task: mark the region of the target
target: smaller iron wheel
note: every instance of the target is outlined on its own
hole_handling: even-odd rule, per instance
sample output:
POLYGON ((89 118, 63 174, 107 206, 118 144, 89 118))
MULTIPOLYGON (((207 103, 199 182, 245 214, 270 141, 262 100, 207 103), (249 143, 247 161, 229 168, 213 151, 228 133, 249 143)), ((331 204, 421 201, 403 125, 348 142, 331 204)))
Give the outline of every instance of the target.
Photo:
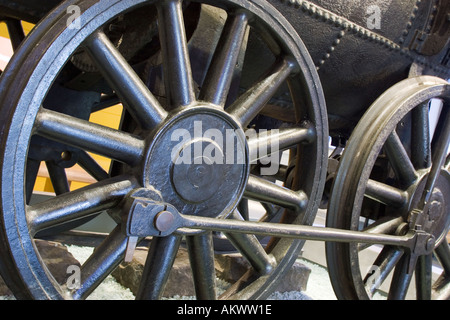
POLYGON ((425 232, 427 241, 422 251, 406 250, 396 246, 332 243, 326 243, 326 254, 331 280, 337 297, 341 299, 367 299, 386 295, 390 299, 416 298, 421 299, 445 299, 450 297, 450 250, 446 238, 450 225, 450 186, 449 163, 450 115, 450 85, 444 80, 427 76, 421 76, 402 81, 383 94, 364 115, 348 142, 342 157, 332 192, 328 211, 327 226, 331 227, 394 235, 403 235, 410 230, 425 232), (433 125, 432 113, 436 115, 437 126, 433 125), (437 108, 429 106, 431 102, 440 104, 437 108), (441 270, 436 276, 433 270, 441 270))

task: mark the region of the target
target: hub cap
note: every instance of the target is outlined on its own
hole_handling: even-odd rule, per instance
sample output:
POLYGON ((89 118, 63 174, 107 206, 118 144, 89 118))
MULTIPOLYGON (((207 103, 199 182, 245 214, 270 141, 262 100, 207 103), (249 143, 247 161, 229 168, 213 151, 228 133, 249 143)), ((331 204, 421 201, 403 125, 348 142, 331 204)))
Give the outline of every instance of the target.
MULTIPOLYGON (((450 205, 445 196, 449 194, 450 190, 450 176, 447 170, 441 170, 438 180, 430 198, 422 213, 423 216, 419 223, 423 231, 427 232, 436 239, 436 248, 444 239, 449 230, 450 226, 450 205)), ((415 208, 419 206, 425 187, 428 175, 426 174, 412 187, 414 190, 411 197, 410 208, 415 208)))
POLYGON ((144 171, 146 185, 151 186, 160 191, 164 200, 177 208, 181 213, 211 217, 226 216, 235 208, 244 191, 249 172, 247 145, 243 132, 239 126, 228 114, 213 107, 199 105, 177 113, 167 121, 157 134, 149 148, 146 164, 144 171))

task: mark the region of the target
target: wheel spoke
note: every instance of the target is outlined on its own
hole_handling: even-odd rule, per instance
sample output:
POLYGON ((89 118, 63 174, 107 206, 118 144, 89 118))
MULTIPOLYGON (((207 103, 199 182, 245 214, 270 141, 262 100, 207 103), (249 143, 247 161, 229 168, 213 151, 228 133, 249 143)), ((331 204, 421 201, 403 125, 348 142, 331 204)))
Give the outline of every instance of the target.
POLYGON ((400 216, 398 217, 388 217, 382 218, 378 220, 366 228, 362 229, 361 231, 369 233, 388 234, 394 234, 397 229, 400 225, 400 224, 404 222, 404 218, 400 216))
POLYGON ((84 299, 95 290, 98 286, 120 263, 123 259, 127 242, 127 237, 123 232, 119 224, 110 234, 94 251, 87 261, 82 265, 81 272, 81 281, 80 286, 73 294, 73 299, 84 299))
POLYGON ((397 264, 395 269, 388 295, 388 299, 395 300, 404 300, 406 296, 412 277, 413 273, 409 272, 411 260, 411 253, 405 253, 401 258, 397 264))
POLYGON ((165 83, 166 94, 172 108, 189 105, 196 100, 195 96, 194 85, 187 44, 182 8, 182 4, 180 0, 170 0, 166 1, 160 1, 157 7, 158 15, 159 31, 163 61, 163 68, 165 83))
POLYGON ((290 208, 300 213, 306 206, 308 200, 306 194, 302 191, 294 191, 281 186, 261 178, 250 175, 244 194, 246 198, 258 201, 272 203, 286 208, 290 208))
POLYGON ((250 220, 249 211, 249 200, 244 198, 242 198, 237 207, 238 212, 239 212, 244 220, 248 221, 250 220))
POLYGON ((162 122, 166 118, 167 113, 125 59, 101 30, 88 37, 87 48, 89 53, 104 76, 133 117, 144 129, 149 129, 153 128, 162 122))
POLYGON ((146 261, 137 297, 137 299, 148 300, 160 299, 161 298, 180 245, 181 241, 181 237, 172 235, 164 238, 153 238, 150 247, 146 261))
POLYGON ((388 157, 390 163, 397 177, 403 186, 407 187, 411 185, 417 178, 417 174, 413 165, 399 137, 395 131, 388 137, 385 146, 385 150, 388 157))
POLYGON ((189 258, 193 275, 193 277, 196 295, 197 300, 216 300, 215 281, 215 275, 214 256, 212 236, 211 231, 200 235, 190 236, 185 237, 188 246, 189 258))
POLYGON ((433 287, 433 291, 432 298, 438 300, 449 300, 450 298, 450 279, 449 277, 445 277, 441 275, 441 277, 435 282, 437 282, 433 287))
POLYGON ((298 144, 304 142, 309 142, 313 140, 315 136, 314 129, 307 125, 303 126, 305 127, 278 129, 261 132, 258 134, 250 135, 248 133, 251 129, 247 131, 246 135, 249 135, 248 143, 250 157, 250 161, 253 162, 258 160, 266 156, 269 156, 273 153, 279 152, 296 146, 298 144))
MULTIPOLYGON (((394 234, 400 225, 400 224, 404 222, 404 218, 400 216, 401 217, 389 217, 389 216, 380 219, 370 225, 366 228, 362 229, 361 231, 369 233, 378 234, 386 234, 390 235, 394 234)), ((358 251, 361 251, 373 245, 364 243, 363 243, 358 243, 358 251)))
POLYGON ((396 247, 389 246, 385 246, 381 252, 377 257, 373 265, 376 268, 370 270, 374 272, 373 274, 367 274, 364 280, 364 284, 370 294, 373 295, 375 292, 381 285, 383 283, 399 261, 403 254, 403 250, 396 247))
POLYGON ((432 276, 432 254, 428 255, 419 256, 415 271, 416 287, 416 296, 418 300, 431 300, 432 276))
POLYGON ((78 151, 78 164, 88 173, 94 178, 98 181, 104 180, 109 178, 109 174, 90 156, 87 152, 83 151, 79 150, 81 151, 78 151))
POLYGON ((377 201, 384 204, 398 208, 402 207, 406 204, 408 195, 405 191, 399 189, 383 183, 370 179, 369 178, 366 188, 365 195, 373 200, 377 201))
POLYGON ((419 106, 412 111, 412 126, 411 149, 411 157, 413 165, 417 169, 421 169, 428 168, 431 163, 431 141, 430 136, 429 113, 429 109, 428 102, 420 106, 419 106))
POLYGON ((25 188, 26 192, 26 203, 29 204, 31 198, 38 173, 40 165, 40 161, 29 158, 27 159, 26 172, 26 179, 25 184, 26 184, 25 188))
POLYGON ((114 94, 108 95, 103 94, 101 97, 99 102, 94 104, 91 108, 91 113, 93 113, 112 107, 121 103, 121 99, 118 97, 116 93, 112 93, 114 94))
POLYGON ((257 114, 263 109, 266 104, 273 96, 281 85, 294 71, 296 64, 288 58, 284 58, 276 61, 267 74, 264 79, 257 83, 236 100, 229 108, 228 112, 237 118, 243 127, 246 127, 257 114))
POLYGON ((237 62, 246 39, 248 23, 248 15, 244 12, 233 13, 229 15, 220 39, 202 88, 199 98, 223 107, 225 105, 235 71, 237 62))
POLYGON ((433 299, 446 300, 450 299, 450 245, 444 240, 439 246, 435 248, 435 253, 437 258, 443 269, 442 273, 438 280, 433 284, 433 293, 432 295, 433 299))
POLYGON ((261 203, 262 207, 264 208, 266 212, 264 216, 259 220, 262 222, 266 222, 270 221, 279 213, 280 213, 279 207, 276 206, 268 203, 261 203))
POLYGON ((46 166, 56 195, 58 195, 66 193, 70 191, 69 183, 67 177, 65 170, 65 169, 57 165, 52 161, 46 161, 46 166))
POLYGON ((99 182, 88 186, 50 199, 32 206, 29 206, 27 210, 27 218, 29 225, 31 235, 44 229, 88 216, 118 205, 125 195, 132 190, 136 183, 124 176, 120 176, 99 182))
POLYGON ((443 268, 444 272, 445 275, 450 278, 450 246, 445 240, 435 249, 435 253, 440 263, 443 268))
POLYGON ((41 109, 36 120, 36 134, 43 136, 50 139, 80 148, 89 151, 123 162, 130 164, 134 164, 140 161, 143 156, 144 146, 144 141, 130 134, 99 125, 83 120, 60 113, 44 109, 41 109))
MULTIPOLYGON (((270 273, 274 268, 276 263, 275 258, 267 253, 255 235, 248 234, 232 233, 225 233, 225 235, 232 244, 242 255, 250 264, 257 273, 262 275, 270 273)), ((244 220, 240 214, 235 210, 231 218, 239 220, 244 220)))
POLYGON ((6 23, 13 50, 16 51, 22 42, 25 38, 25 36, 23 28, 20 20, 12 19, 5 19, 5 23, 6 23))
POLYGON ((430 172, 428 176, 423 195, 420 204, 423 208, 429 201, 434 189, 437 180, 441 172, 442 166, 444 166, 448 153, 450 141, 450 106, 444 105, 441 116, 438 126, 437 130, 433 138, 432 151, 432 164, 430 172))

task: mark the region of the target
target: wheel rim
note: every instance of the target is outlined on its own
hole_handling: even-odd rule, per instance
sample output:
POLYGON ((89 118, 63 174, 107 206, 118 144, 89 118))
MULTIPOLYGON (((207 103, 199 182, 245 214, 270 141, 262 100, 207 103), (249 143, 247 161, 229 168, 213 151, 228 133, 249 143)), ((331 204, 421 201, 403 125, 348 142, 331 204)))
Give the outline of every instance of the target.
POLYGON ((377 247, 375 253, 369 254, 368 247, 357 244, 326 244, 327 260, 334 289, 338 297, 344 299, 365 299, 372 298, 379 288, 387 293, 389 299, 405 299, 413 278, 412 274, 415 266, 416 299, 424 299, 448 297, 449 252, 447 243, 444 238, 449 229, 448 204, 448 165, 445 161, 448 151, 448 129, 444 129, 448 113, 449 85, 443 80, 431 77, 419 77, 405 80, 389 90, 378 99, 364 116, 348 143, 335 181, 327 219, 327 226, 348 229, 391 234, 403 234, 411 228, 423 228, 431 237, 435 254, 443 271, 439 279, 431 278, 431 254, 422 254, 414 260, 411 252, 395 247, 377 247), (438 128, 431 141, 428 101, 434 98, 442 100, 443 106, 439 116, 438 128), (435 215, 431 220, 415 221, 418 210, 435 215), (422 209, 426 194, 426 203, 433 203, 432 209, 422 209), (370 223, 364 227, 360 223, 364 216, 370 223), (386 176, 381 168, 389 168, 390 173, 386 176), (379 205, 382 211, 368 210, 379 205), (435 184, 431 184, 431 177, 436 177, 435 184), (442 168, 436 159, 442 159, 442 168), (425 189, 434 190, 427 193, 425 189))
MULTIPOLYGON (((182 213, 211 214, 207 209, 215 204, 213 218, 236 218, 236 205, 242 196, 258 201, 269 202, 292 209, 297 205, 291 195, 306 194, 309 201, 304 211, 284 216, 288 223, 311 224, 320 200, 326 167, 327 125, 323 99, 315 69, 301 41, 279 13, 262 1, 222 1, 218 4, 230 17, 225 27, 233 31, 223 37, 221 50, 217 50, 198 100, 191 70, 183 20, 181 1, 73 1, 81 10, 80 29, 67 27, 67 5, 59 7, 34 31, 18 54, 12 60, 2 80, 5 115, 12 115, 11 120, 3 122, 2 144, 4 148, 2 178, 2 242, 9 257, 6 262, 9 279, 21 279, 16 296, 39 298, 86 298, 96 287, 123 259, 128 239, 121 229, 121 208, 124 198, 131 192, 144 188, 148 197, 169 199, 182 213), (298 158, 293 188, 300 191, 293 193, 252 175, 249 179, 251 143, 241 139, 241 151, 245 162, 223 169, 216 166, 204 175, 198 164, 170 168, 172 159, 155 160, 178 126, 180 130, 198 120, 207 123, 216 122, 222 135, 229 130, 241 133, 286 80, 292 88, 297 127, 279 131, 279 141, 286 150, 293 147, 303 152, 298 158), (29 206, 25 205, 24 187, 26 160, 32 135, 40 136, 108 157, 121 164, 120 174, 104 179, 88 187, 62 194, 49 201, 29 206), (95 125, 83 119, 41 107, 42 102, 61 70, 80 45, 86 48, 94 62, 133 118, 137 128, 131 133, 95 125), (55 281, 42 260, 33 240, 36 233, 50 227, 96 214, 107 209, 118 225, 82 267, 81 288, 72 292, 55 281), (103 32, 96 30, 123 12, 155 3, 158 12, 167 104, 163 106, 139 79, 137 75, 103 32), (243 42, 247 26, 261 34, 278 59, 265 77, 244 93, 228 109, 224 110, 234 66, 242 49, 230 45, 243 42), (225 183, 210 190, 208 181, 216 177, 217 172, 230 174, 225 183), (170 183, 149 173, 164 168, 170 183), (201 194, 185 190, 189 186, 200 187, 201 194), (24 61, 33 61, 33 67, 23 68, 24 61), (188 212, 183 212, 182 205, 187 205, 188 212), (220 194, 221 187, 229 192, 220 194), (24 75, 22 79, 15 78, 19 74, 24 75)), ((277 280, 295 260, 303 242, 273 239, 267 251, 250 235, 236 236, 230 233, 229 239, 242 248, 243 254, 254 267, 248 272, 261 271, 242 290, 235 285, 223 297, 240 298, 265 298, 275 286, 277 280), (263 258, 252 257, 249 251, 263 252, 263 258), (272 270, 273 260, 277 266, 272 270)), ((147 264, 143 283, 159 283, 141 288, 139 298, 159 298, 181 239, 177 234, 166 237, 154 239, 149 256, 164 256, 159 264, 152 260, 147 264)), ((197 297, 214 299, 216 294, 209 289, 214 274, 210 234, 199 234, 186 237, 191 254, 191 264, 204 266, 207 274, 194 274, 197 297)), ((200 144, 211 145, 211 140, 203 137, 200 144)), ((231 155, 218 147, 224 158, 231 155)), ((184 151, 192 141, 181 145, 184 151)), ((235 147, 231 153, 237 156, 235 147)))

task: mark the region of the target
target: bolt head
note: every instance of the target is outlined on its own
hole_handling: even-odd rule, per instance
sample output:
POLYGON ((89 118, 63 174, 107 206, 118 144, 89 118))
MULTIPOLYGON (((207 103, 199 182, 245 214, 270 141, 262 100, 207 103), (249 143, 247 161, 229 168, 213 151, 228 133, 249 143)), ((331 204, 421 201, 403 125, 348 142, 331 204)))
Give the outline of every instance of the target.
POLYGON ((443 209, 443 208, 440 202, 438 201, 432 201, 430 204, 428 212, 428 214, 431 220, 436 220, 441 216, 443 209))
POLYGON ((428 252, 432 252, 430 251, 434 250, 435 246, 435 238, 432 236, 431 236, 427 239, 426 244, 426 249, 428 252))
POLYGON ((170 230, 173 226, 175 219, 174 215, 169 211, 165 210, 157 214, 154 219, 154 225, 157 230, 161 232, 165 232, 170 230))

